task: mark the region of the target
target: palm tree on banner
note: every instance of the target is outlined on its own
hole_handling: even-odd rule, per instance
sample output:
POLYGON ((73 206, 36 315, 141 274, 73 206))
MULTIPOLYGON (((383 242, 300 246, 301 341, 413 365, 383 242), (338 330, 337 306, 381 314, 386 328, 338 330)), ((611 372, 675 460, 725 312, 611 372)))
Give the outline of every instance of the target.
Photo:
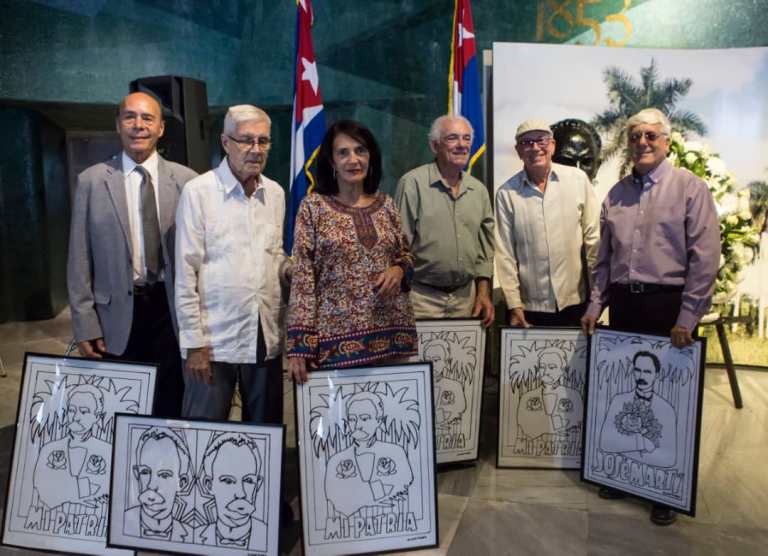
POLYGON ((625 176, 629 170, 629 162, 627 150, 626 123, 631 116, 645 108, 654 107, 662 111, 670 120, 673 130, 680 132, 684 137, 693 132, 702 136, 707 133, 707 129, 701 118, 693 112, 677 109, 677 104, 689 91, 693 83, 691 79, 673 79, 660 80, 655 60, 651 59, 650 65, 640 69, 640 84, 634 78, 617 67, 608 67, 603 71, 604 81, 608 89, 609 107, 593 119, 592 124, 601 132, 608 135, 610 139, 603 152, 603 159, 607 160, 619 154, 624 155, 620 175, 625 176))

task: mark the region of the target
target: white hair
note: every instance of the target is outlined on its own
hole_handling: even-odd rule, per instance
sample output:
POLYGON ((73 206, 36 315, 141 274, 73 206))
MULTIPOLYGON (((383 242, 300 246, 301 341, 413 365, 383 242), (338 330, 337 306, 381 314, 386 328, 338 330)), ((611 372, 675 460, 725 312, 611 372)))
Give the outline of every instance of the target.
POLYGON ((671 132, 671 123, 665 114, 656 108, 646 108, 636 113, 627 120, 626 127, 627 132, 630 133, 633 127, 643 124, 652 125, 661 125, 661 130, 662 134, 669 136, 671 132))
POLYGON ((460 115, 447 114, 438 117, 433 121, 428 135, 428 139, 430 143, 440 142, 444 126, 448 123, 458 121, 464 122, 469 128, 472 136, 472 141, 474 138, 474 131, 471 124, 468 119, 460 115))
POLYGON ((247 121, 258 121, 265 122, 271 126, 271 120, 265 111, 255 106, 245 104, 230 107, 227 112, 224 120, 223 133, 227 135, 231 135, 235 133, 238 124, 247 121))

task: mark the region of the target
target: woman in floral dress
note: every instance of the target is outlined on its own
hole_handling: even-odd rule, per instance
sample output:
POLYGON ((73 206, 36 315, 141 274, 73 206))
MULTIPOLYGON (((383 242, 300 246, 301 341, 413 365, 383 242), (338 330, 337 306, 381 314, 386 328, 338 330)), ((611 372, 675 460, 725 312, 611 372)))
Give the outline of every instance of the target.
POLYGON ((300 383, 306 380, 308 370, 315 368, 340 368, 417 354, 417 338, 414 317, 408 293, 413 260, 402 231, 399 214, 391 198, 378 190, 381 173, 381 153, 371 131, 356 121, 343 120, 333 124, 326 134, 318 153, 316 190, 303 199, 296 220, 293 249, 294 263, 288 314, 288 373, 300 383))

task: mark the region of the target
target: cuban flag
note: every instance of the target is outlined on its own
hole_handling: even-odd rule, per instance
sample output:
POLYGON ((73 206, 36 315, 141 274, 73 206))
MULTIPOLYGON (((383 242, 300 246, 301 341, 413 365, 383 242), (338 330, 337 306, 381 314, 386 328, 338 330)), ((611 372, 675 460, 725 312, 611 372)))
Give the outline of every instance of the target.
POLYGON ((449 74, 449 100, 448 113, 463 116, 468 119, 474 130, 474 137, 468 164, 468 171, 484 153, 486 149, 484 131, 477 49, 470 0, 455 0, 451 53, 451 60, 449 74))
POLYGON ((302 199, 314 187, 315 181, 310 171, 310 167, 316 156, 325 132, 325 121, 311 31, 313 16, 311 0, 297 0, 296 40, 294 78, 290 181, 290 191, 287 212, 285 240, 284 244, 288 255, 292 252, 295 219, 302 199))

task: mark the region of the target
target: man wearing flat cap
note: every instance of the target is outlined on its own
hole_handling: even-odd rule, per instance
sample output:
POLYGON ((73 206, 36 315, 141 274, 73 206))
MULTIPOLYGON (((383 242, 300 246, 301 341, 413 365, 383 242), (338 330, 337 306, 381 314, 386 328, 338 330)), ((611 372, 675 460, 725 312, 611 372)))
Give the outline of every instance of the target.
POLYGON ((598 248, 598 207, 589 178, 582 170, 551 162, 556 147, 552 132, 547 123, 537 120, 528 120, 519 125, 516 134, 516 150, 525 167, 501 186, 496 194, 496 245, 496 273, 510 313, 509 323, 514 326, 578 326, 586 306, 588 291, 588 270, 595 264, 598 248))

